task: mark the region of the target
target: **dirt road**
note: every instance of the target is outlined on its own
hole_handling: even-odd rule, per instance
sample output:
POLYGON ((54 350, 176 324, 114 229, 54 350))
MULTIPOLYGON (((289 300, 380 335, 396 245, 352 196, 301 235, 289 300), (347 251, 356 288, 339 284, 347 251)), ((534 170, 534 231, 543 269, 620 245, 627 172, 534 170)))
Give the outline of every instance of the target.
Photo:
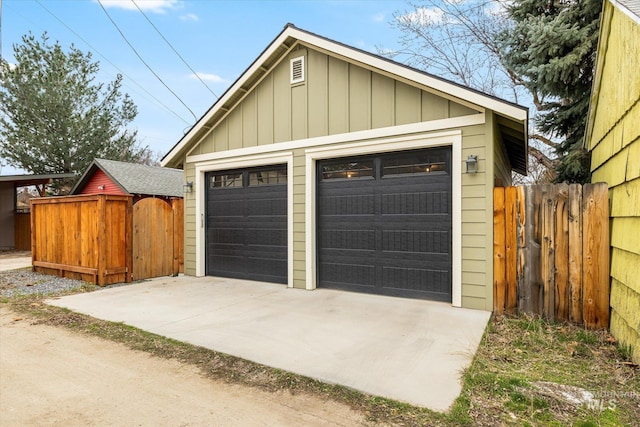
POLYGON ((284 393, 271 393, 252 388, 215 382, 202 376, 195 368, 175 361, 162 360, 105 340, 73 333, 64 329, 43 325, 34 325, 27 319, 22 318, 0 305, 0 425, 4 427, 38 425, 93 426, 115 425, 122 426, 290 426, 360 425, 364 423, 362 416, 345 406, 313 396, 284 393))

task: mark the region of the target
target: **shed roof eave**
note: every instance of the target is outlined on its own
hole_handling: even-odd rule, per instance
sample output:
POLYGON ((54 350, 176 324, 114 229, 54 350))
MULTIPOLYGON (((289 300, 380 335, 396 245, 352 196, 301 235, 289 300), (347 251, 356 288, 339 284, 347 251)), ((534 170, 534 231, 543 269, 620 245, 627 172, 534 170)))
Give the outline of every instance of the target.
POLYGON ((17 182, 21 182, 33 180, 42 180, 57 179, 70 178, 75 176, 75 174, 71 172, 72 173, 65 173, 43 174, 35 174, 31 175, 27 174, 21 175, 6 175, 0 176, 0 182, 10 182, 8 181, 17 182))

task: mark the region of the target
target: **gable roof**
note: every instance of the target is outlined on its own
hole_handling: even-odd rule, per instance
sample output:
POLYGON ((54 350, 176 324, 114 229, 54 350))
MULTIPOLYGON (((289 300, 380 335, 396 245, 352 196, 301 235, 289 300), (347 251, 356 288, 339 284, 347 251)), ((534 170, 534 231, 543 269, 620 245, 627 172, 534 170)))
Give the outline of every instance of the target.
POLYGON ((528 152, 527 125, 528 117, 528 108, 478 91, 375 54, 323 37, 299 28, 288 23, 283 30, 267 47, 260 55, 178 142, 171 149, 160 161, 163 166, 169 165, 176 166, 181 165, 181 159, 190 147, 191 141, 197 141, 243 98, 279 61, 281 57, 285 55, 297 44, 306 45, 353 63, 367 65, 384 73, 411 81, 440 93, 470 102, 483 108, 490 109, 507 120, 523 126, 524 131, 519 132, 503 120, 498 123, 513 169, 526 175, 528 152))
POLYGON ((126 193, 133 194, 150 195, 172 197, 183 197, 183 171, 179 169, 175 169, 137 164, 103 159, 95 159, 81 177, 73 188, 70 194, 76 194, 83 189, 95 172, 99 169, 103 171, 108 177, 126 193))

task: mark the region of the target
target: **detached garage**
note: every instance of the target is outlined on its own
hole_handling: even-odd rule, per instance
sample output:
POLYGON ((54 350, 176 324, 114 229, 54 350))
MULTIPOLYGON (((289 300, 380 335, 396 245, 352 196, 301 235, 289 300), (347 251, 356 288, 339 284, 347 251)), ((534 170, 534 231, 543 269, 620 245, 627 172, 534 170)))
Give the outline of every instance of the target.
POLYGON ((185 195, 185 273, 198 276, 209 275, 282 283, 300 289, 328 288, 439 301, 471 308, 492 310, 493 186, 510 184, 511 171, 526 173, 527 147, 527 109, 369 53, 307 32, 289 24, 229 89, 163 159, 163 166, 185 169, 185 181, 192 184, 194 191, 185 195))

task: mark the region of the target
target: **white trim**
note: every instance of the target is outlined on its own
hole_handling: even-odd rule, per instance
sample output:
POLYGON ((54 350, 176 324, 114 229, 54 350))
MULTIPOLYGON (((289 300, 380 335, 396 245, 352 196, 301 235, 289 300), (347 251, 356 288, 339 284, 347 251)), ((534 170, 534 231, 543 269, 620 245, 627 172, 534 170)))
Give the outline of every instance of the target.
POLYGON ((625 4, 623 2, 615 0, 608 0, 624 14, 629 18, 635 22, 636 24, 640 25, 640 17, 625 4))
POLYGON ((237 157, 305 148, 326 146, 332 144, 343 143, 361 140, 370 140, 382 138, 406 138, 406 136, 397 137, 399 135, 416 134, 477 125, 483 125, 485 121, 485 113, 479 113, 470 115, 432 121, 353 132, 278 143, 203 154, 187 156, 186 163, 196 163, 237 157))
POLYGON ((238 157, 231 159, 224 159, 205 161, 195 164, 196 220, 196 276, 205 276, 205 232, 204 225, 206 185, 205 178, 205 173, 211 171, 252 167, 286 163, 288 176, 287 185, 287 237, 288 251, 287 258, 288 272, 287 287, 293 287, 293 171, 293 152, 282 152, 238 157))
POLYGON ((461 167, 462 137, 462 132, 458 130, 431 134, 413 135, 374 141, 368 140, 353 141, 347 144, 337 146, 312 148, 305 150, 305 176, 306 194, 305 198, 306 272, 306 289, 315 289, 317 273, 316 218, 316 167, 317 161, 329 158, 390 152, 403 150, 445 146, 452 146, 451 172, 452 183, 452 305, 460 308, 462 300, 461 296, 462 292, 461 276, 462 268, 462 241, 461 228, 462 214, 461 210, 462 190, 461 167))
POLYGON ((289 25, 267 48, 214 105, 183 137, 170 151, 161 162, 162 167, 168 165, 178 153, 191 143, 194 136, 230 99, 262 67, 264 62, 274 54, 284 43, 290 37, 340 56, 349 60, 366 64, 384 71, 407 79, 482 107, 490 109, 500 114, 518 121, 527 121, 528 110, 490 96, 448 82, 392 62, 387 61, 358 50, 300 30, 289 25))

